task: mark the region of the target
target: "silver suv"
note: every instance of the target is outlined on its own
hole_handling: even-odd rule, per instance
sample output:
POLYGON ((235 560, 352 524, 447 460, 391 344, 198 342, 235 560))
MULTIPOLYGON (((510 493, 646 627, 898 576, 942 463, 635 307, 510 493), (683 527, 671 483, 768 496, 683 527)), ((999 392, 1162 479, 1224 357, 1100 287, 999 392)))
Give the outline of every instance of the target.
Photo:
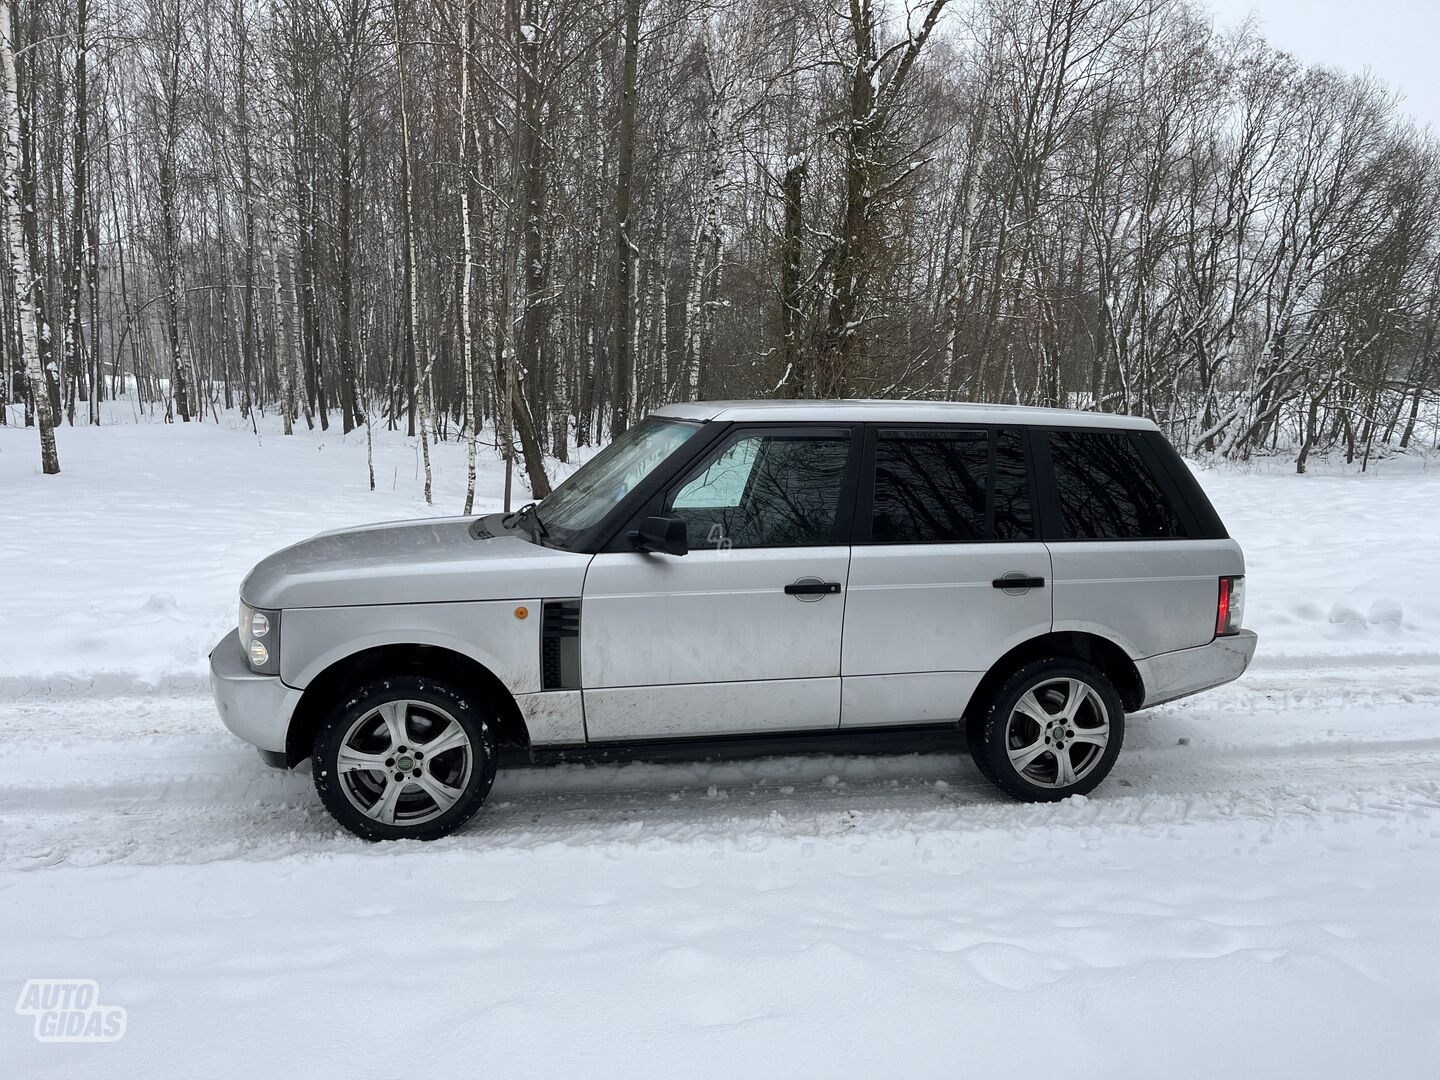
POLYGON ((539 761, 723 749, 880 746, 917 733, 963 735, 981 772, 1011 797, 1049 801, 1092 790, 1110 770, 1121 748, 1125 714, 1238 678, 1254 654, 1256 635, 1242 629, 1244 558, 1186 466, 1152 423, 1132 417, 984 405, 843 401, 698 403, 660 409, 594 457, 542 502, 508 515, 406 521, 322 534, 265 558, 242 583, 239 626, 211 654, 213 692, 224 723, 279 768, 313 758, 314 785, 342 825, 366 839, 441 837, 467 822, 488 796, 502 744, 539 761))

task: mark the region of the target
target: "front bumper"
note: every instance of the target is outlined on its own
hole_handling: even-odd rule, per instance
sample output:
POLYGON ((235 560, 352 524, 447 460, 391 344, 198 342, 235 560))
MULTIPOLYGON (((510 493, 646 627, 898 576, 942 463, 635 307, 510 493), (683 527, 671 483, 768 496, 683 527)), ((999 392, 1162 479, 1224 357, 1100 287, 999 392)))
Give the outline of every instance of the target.
POLYGON ((279 677, 254 674, 247 665, 237 628, 219 642, 210 654, 210 679, 213 696, 222 720, 230 731, 267 754, 283 754, 286 749, 286 738, 290 721, 303 692, 284 684, 279 677))
POLYGON ((1206 645, 1164 653, 1135 662, 1145 690, 1143 709, 1205 690, 1235 680, 1245 671, 1256 650, 1258 639, 1254 631, 1242 630, 1236 634, 1216 638, 1206 645))

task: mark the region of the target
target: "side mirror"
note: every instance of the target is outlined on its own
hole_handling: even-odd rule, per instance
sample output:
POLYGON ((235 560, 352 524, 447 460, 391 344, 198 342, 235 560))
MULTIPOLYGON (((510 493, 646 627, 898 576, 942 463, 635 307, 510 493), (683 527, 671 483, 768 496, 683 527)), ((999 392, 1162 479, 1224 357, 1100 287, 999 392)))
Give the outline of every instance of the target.
POLYGON ((689 549, 686 525, 684 520, 676 514, 646 516, 641 522, 638 529, 630 534, 630 539, 638 549, 648 552, 658 552, 679 556, 687 554, 689 549))

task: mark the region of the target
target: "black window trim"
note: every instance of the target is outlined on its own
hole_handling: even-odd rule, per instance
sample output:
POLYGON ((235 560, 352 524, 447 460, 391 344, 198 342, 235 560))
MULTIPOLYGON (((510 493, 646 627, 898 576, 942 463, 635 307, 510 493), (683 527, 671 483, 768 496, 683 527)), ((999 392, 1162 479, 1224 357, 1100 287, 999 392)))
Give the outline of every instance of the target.
POLYGON ((916 423, 871 421, 865 425, 864 452, 854 516, 853 545, 894 547, 979 546, 1006 544, 1034 543, 1040 540, 1038 498, 1035 461, 1030 438, 1031 425, 996 423, 934 422, 916 423), (924 540, 874 540, 873 534, 874 496, 877 450, 881 433, 887 431, 935 431, 940 433, 985 432, 988 444, 986 486, 987 494, 986 517, 987 539, 970 541, 924 540), (1026 471, 1028 491, 1031 503, 1031 529, 1028 537, 994 539, 995 481, 998 437, 1002 431, 1013 431, 1019 436, 1026 471))
MULTIPOLYGON (((842 481, 832 541, 807 547, 840 547, 852 544, 857 490, 861 458, 862 424, 846 422, 760 422, 740 421, 714 425, 718 430, 691 454, 684 455, 684 460, 663 468, 664 477, 658 478, 642 501, 631 504, 627 498, 626 514, 607 541, 598 547, 597 552, 631 552, 636 550, 628 537, 644 517, 663 513, 663 507, 684 484, 690 482, 715 451, 721 452, 742 438, 754 435, 801 437, 844 436, 849 439, 849 451, 842 481)), ((742 550, 788 550, 797 546, 785 545, 776 547, 754 546, 742 550)))
MULTIPOLYGON (((1048 435, 1050 428, 1029 427, 1025 433, 1031 464, 1031 481, 1035 496, 1034 514, 1037 538, 1046 543, 1061 539, 1062 525, 1052 458, 1050 453, 1048 435)), ((1092 430, 1076 428, 1072 430, 1092 430)))
MULTIPOLYGON (((1163 434, 1152 429, 1073 424, 852 422, 747 422, 694 420, 701 429, 597 524, 571 541, 566 550, 584 553, 635 551, 627 536, 645 515, 658 513, 671 486, 684 477, 721 441, 738 429, 796 433, 824 430, 850 432, 852 442, 837 523, 837 536, 842 536, 841 519, 848 517, 849 540, 837 539, 836 544, 871 544, 871 518, 873 511, 874 446, 880 429, 918 430, 927 428, 1018 432, 1024 449, 1032 508, 1031 538, 973 543, 1117 543, 1173 542, 1179 538, 1154 537, 1123 540, 1070 539, 1061 535, 1061 520, 1047 435, 1054 430, 1127 434, 1139 441, 1143 458, 1160 462, 1157 481, 1174 501, 1177 512, 1197 521, 1197 534, 1183 539, 1229 539, 1228 533, 1205 493, 1163 434)), ((908 541, 906 545, 935 545, 933 541, 908 541)))

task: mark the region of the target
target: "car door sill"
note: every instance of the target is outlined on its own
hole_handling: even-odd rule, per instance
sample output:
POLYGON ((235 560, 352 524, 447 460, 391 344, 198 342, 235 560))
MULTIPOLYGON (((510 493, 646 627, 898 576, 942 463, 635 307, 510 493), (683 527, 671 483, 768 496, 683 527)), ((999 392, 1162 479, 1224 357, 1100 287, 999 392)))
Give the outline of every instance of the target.
POLYGON ((663 762, 740 759, 801 754, 903 754, 961 750, 965 746, 959 724, 954 720, 911 725, 894 725, 853 729, 767 734, 746 734, 605 742, 585 745, 526 748, 506 747, 501 754, 500 767, 546 766, 560 763, 663 762))

